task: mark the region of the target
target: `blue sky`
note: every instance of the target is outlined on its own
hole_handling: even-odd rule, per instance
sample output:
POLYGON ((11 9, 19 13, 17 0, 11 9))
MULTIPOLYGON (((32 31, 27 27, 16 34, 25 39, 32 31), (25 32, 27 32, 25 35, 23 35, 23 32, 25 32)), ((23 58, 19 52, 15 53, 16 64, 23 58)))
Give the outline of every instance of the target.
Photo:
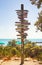
POLYGON ((0 39, 5 38, 12 38, 16 39, 17 38, 16 34, 17 36, 17 33, 15 29, 16 25, 15 27, 15 22, 18 21, 19 21, 17 14, 15 10, 21 9, 21 4, 24 4, 24 9, 29 10, 27 18, 27 20, 32 24, 28 27, 30 28, 28 32, 27 30, 28 35, 27 38, 38 38, 42 39, 42 32, 38 31, 39 32, 35 32, 36 30, 36 28, 34 26, 35 20, 36 22, 38 15, 38 11, 39 13, 42 9, 42 8, 38 9, 37 8, 36 6, 32 5, 30 1, 28 0, 0 0, 0 39))

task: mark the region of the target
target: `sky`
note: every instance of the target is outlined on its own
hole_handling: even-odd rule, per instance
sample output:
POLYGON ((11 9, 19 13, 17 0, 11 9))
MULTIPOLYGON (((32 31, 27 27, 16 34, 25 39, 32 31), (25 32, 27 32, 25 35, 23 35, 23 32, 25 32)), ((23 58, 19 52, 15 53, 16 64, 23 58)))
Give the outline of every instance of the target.
POLYGON ((35 28, 34 24, 37 20, 38 16, 38 14, 42 9, 42 7, 39 9, 35 6, 31 4, 32 3, 28 0, 0 0, 0 39, 6 39, 4 38, 8 39, 6 38, 11 39, 17 39, 19 37, 15 36, 19 33, 15 31, 17 30, 14 29, 16 29, 15 22, 18 22, 19 20, 17 15, 16 10, 20 10, 21 8, 21 4, 24 4, 24 9, 28 10, 28 12, 29 10, 28 15, 26 19, 27 20, 32 24, 30 25, 29 26, 29 30, 27 32, 28 35, 27 38, 38 39, 42 39, 42 32, 38 31, 37 33, 36 30, 36 26, 35 28))

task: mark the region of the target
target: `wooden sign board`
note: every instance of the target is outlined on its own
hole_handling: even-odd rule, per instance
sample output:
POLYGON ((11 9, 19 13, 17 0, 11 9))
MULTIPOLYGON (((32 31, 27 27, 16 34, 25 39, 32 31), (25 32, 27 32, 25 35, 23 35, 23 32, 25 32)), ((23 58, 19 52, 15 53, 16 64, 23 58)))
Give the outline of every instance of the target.
MULTIPOLYGON (((22 10, 16 10, 16 12, 19 16, 20 15, 22 14, 22 10)), ((27 14, 28 12, 28 10, 23 10, 23 14, 27 14)))
POLYGON ((24 21, 21 25, 21 23, 17 23, 14 25, 19 26, 23 25, 22 26, 30 25, 30 23, 25 23, 24 21))
POLYGON ((18 18, 21 19, 23 15, 23 18, 27 18, 27 16, 28 10, 23 10, 23 12, 22 14, 22 10, 16 10, 17 12, 18 18))
POLYGON ((20 27, 16 28, 17 30, 28 29, 28 27, 24 27, 24 28, 21 27, 19 28, 20 27))
MULTIPOLYGON (((30 28, 24 28, 26 29, 22 29, 24 31, 28 30, 30 28)), ((21 31, 21 29, 15 29, 18 31, 21 31)))
POLYGON ((27 35, 27 33, 21 33, 19 34, 26 35, 27 35))
POLYGON ((17 36, 21 36, 21 34, 17 34, 17 36))
MULTIPOLYGON (((23 18, 27 18, 27 14, 25 14, 24 13, 23 18)), ((17 17, 20 19, 22 19, 22 16, 20 15, 17 17)))
POLYGON ((27 26, 20 26, 22 27, 18 26, 17 28, 24 29, 29 27, 27 26))
POLYGON ((22 27, 29 26, 27 25, 23 25, 25 24, 17 25, 16 23, 17 28, 18 27, 24 26, 22 27))
MULTIPOLYGON (((23 20, 23 22, 28 22, 28 20, 23 20)), ((21 23, 21 19, 20 22, 14 22, 17 23, 21 23)))
POLYGON ((17 26, 17 28, 25 28, 29 26, 27 26, 17 26))

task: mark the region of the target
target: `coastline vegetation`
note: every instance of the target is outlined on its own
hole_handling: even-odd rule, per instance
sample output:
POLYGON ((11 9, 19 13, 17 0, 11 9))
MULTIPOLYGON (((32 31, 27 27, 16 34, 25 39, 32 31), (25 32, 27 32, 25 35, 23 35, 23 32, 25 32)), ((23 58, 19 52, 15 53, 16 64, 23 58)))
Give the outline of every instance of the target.
MULTIPOLYGON (((1 46, 0 44, 0 59, 4 59, 2 58, 6 57, 10 59, 12 57, 16 57, 14 56, 20 57, 21 55, 21 45, 16 44, 16 40, 12 40, 11 42, 10 40, 6 46, 1 46)), ((27 42, 28 43, 24 44, 24 54, 25 58, 32 57, 30 58, 34 58, 40 61, 42 61, 42 46, 37 45, 35 42, 29 42, 31 41, 27 42)))

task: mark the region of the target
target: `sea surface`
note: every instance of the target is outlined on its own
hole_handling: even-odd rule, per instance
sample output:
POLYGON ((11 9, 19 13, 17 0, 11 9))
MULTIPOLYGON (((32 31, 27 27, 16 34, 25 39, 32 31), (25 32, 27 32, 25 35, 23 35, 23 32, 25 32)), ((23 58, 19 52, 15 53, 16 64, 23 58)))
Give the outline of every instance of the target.
MULTIPOLYGON (((14 40, 12 39, 0 39, 0 44, 7 45, 9 41, 14 40)), ((42 39, 28 39, 29 41, 34 42, 38 42, 38 45, 42 45, 42 39), (40 42, 41 42, 41 43, 40 44, 40 42)), ((22 43, 18 40, 16 44, 20 44, 22 43)))

